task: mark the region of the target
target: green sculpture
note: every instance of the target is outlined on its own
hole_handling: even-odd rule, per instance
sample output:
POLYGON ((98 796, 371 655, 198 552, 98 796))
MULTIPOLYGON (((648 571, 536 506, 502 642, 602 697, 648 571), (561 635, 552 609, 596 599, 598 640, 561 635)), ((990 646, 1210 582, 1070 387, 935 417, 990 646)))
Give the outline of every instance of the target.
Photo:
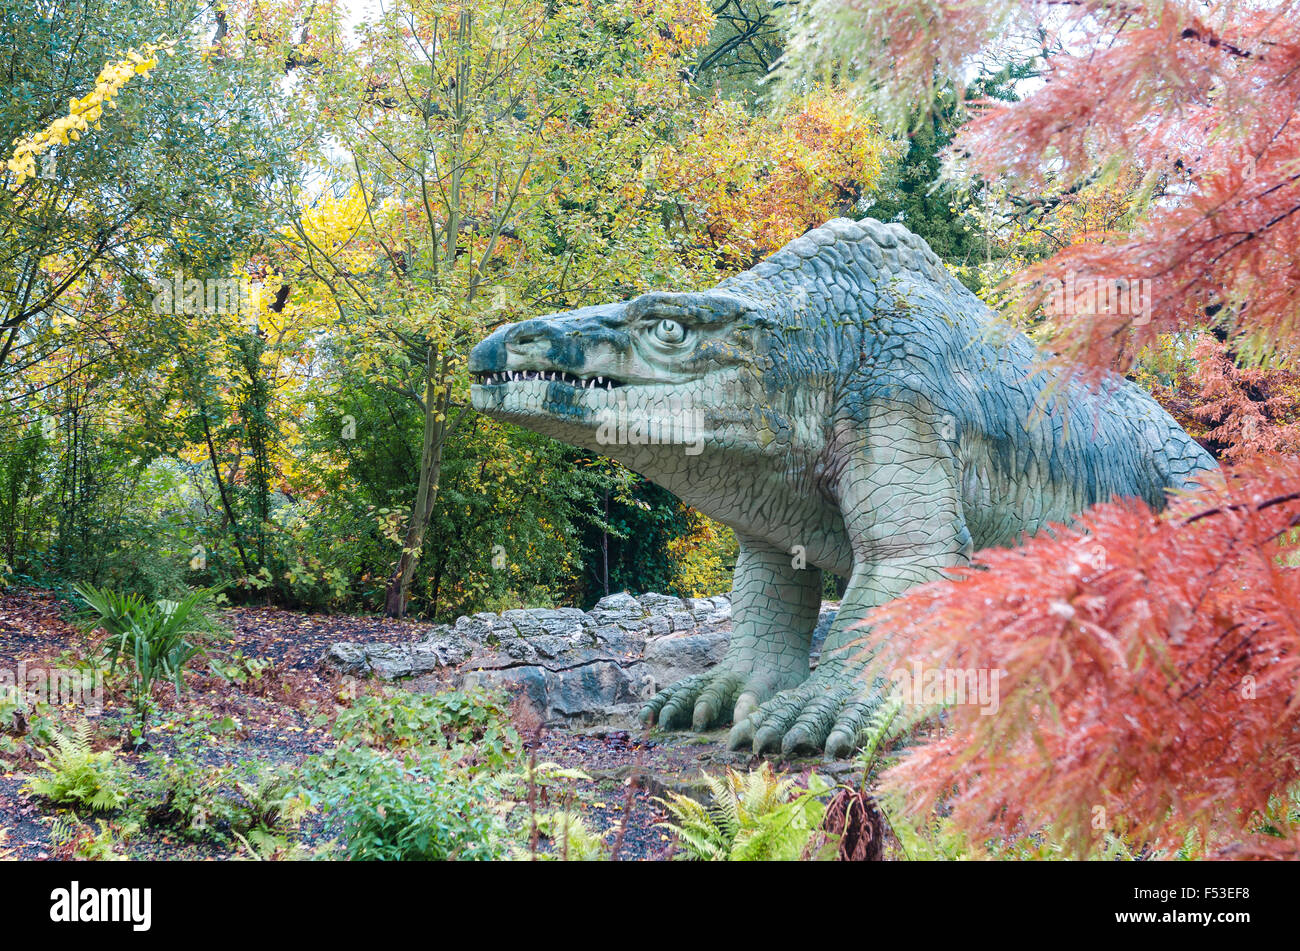
POLYGON ((615 458, 736 531, 741 545, 733 587, 733 638, 719 666, 659 691, 641 714, 661 727, 707 729, 733 722, 728 745, 761 753, 848 755, 877 700, 882 671, 867 672, 855 644, 867 611, 967 560, 974 549, 1005 544, 1117 494, 1164 506, 1166 489, 1190 486, 1214 461, 1147 394, 1115 376, 1099 392, 1030 372, 1038 354, 1028 339, 998 323, 979 300, 949 275, 923 241, 899 225, 837 219, 803 236, 752 269, 701 293, 656 293, 502 327, 470 355, 473 406, 493 416, 615 458), (847 590, 815 671, 810 674, 810 640, 819 612, 822 570, 847 578, 847 590))

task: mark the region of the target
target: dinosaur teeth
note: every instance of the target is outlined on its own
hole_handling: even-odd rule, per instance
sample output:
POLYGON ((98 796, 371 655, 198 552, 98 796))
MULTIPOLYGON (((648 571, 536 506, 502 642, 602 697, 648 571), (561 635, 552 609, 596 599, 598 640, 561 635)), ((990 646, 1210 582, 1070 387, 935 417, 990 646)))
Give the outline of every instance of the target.
POLYGON ((564 371, 509 370, 480 373, 475 375, 475 382, 481 385, 492 386, 513 382, 539 381, 544 382, 560 382, 577 389, 589 390, 594 389, 611 390, 620 385, 617 381, 601 376, 582 378, 564 371))

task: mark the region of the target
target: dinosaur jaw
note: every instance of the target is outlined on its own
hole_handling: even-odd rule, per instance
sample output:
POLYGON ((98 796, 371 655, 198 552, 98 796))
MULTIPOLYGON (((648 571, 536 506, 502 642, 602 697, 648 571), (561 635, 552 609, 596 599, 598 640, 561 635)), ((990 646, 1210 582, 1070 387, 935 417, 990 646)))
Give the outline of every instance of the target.
POLYGON ((476 372, 472 375, 471 402, 475 410, 491 417, 521 425, 574 444, 593 448, 590 444, 601 424, 610 414, 655 413, 656 407, 673 405, 676 385, 631 383, 601 375, 583 376, 557 370, 496 370, 476 372))
POLYGON ((573 442, 578 430, 595 429, 597 415, 626 404, 629 388, 625 382, 607 376, 593 375, 583 376, 556 369, 496 369, 472 372, 471 403, 476 410, 490 416, 536 429, 549 421, 548 434, 573 442))
POLYGON ((582 377, 562 371, 530 370, 500 370, 473 373, 473 382, 476 387, 492 388, 503 387, 512 387, 517 384, 534 383, 558 384, 576 390, 612 390, 625 385, 622 381, 603 376, 582 377))
MULTIPOLYGON (((654 477, 668 456, 698 456, 713 439, 716 420, 704 412, 707 402, 702 381, 650 383, 622 381, 603 376, 581 377, 561 370, 475 371, 471 391, 472 406, 483 414, 616 459, 654 477)), ((678 462, 665 465, 669 471, 680 467, 678 462)))

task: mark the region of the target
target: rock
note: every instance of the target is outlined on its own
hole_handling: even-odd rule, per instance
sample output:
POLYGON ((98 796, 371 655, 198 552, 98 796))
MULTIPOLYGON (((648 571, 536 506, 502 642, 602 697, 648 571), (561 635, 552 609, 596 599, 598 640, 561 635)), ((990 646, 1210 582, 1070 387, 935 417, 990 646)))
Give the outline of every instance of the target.
POLYGON ((657 690, 687 676, 706 670, 722 660, 729 642, 730 631, 715 630, 705 633, 673 634, 652 639, 647 642, 643 658, 643 663, 657 690))
POLYGON ((654 593, 640 595, 636 600, 647 614, 671 614, 686 611, 686 604, 679 598, 667 595, 654 593))
MULTIPOLYGON (((447 667, 450 682, 464 686, 488 686, 520 692, 548 726, 634 725, 633 715, 655 691, 680 679, 709 669, 723 658, 731 633, 731 606, 728 596, 684 599, 653 593, 636 597, 624 592, 601 599, 589 613, 573 608, 511 610, 499 615, 487 612, 458 618, 454 624, 432 626, 421 641, 410 644, 337 643, 330 647, 324 662, 346 673, 396 680, 447 667)), ((819 648, 838 605, 827 605, 822 612, 814 645, 819 648)))
POLYGON ((593 633, 597 644, 610 652, 629 659, 638 657, 644 648, 646 638, 644 631, 626 629, 617 625, 607 625, 596 629, 593 633))
POLYGON ((553 670, 538 666, 514 667, 494 670, 478 669, 465 673, 461 684, 466 687, 480 686, 519 691, 547 725, 582 725, 609 720, 613 714, 627 716, 640 701, 636 682, 628 670, 614 662, 598 661, 567 669, 553 670))
POLYGON ((814 666, 819 658, 823 643, 838 612, 839 604, 828 602, 823 604, 820 610, 818 623, 813 632, 811 646, 811 659, 814 666))
POLYGON ((598 611, 622 611, 637 610, 644 614, 637 599, 628 592, 621 592, 601 598, 593 608, 593 612, 598 611))
POLYGON ((384 679, 397 679, 416 675, 444 667, 455 667, 465 662, 472 655, 472 648, 464 642, 446 636, 408 644, 360 644, 347 642, 331 645, 325 660, 345 673, 357 675, 373 673, 384 679))
POLYGON ((625 592, 601 598, 589 614, 597 624, 617 624, 625 628, 634 629, 643 625, 649 612, 630 594, 625 592))
POLYGON ((498 615, 486 612, 482 612, 469 617, 460 616, 455 623, 454 630, 460 636, 481 644, 495 644, 502 634, 508 633, 513 636, 515 629, 508 621, 498 615))
POLYGON ((668 618, 674 632, 692 632, 697 628, 695 616, 683 610, 671 613, 668 618))
POLYGON ((327 652, 324 662, 346 674, 361 675, 371 672, 366 656, 366 645, 352 642, 341 642, 331 645, 327 652))

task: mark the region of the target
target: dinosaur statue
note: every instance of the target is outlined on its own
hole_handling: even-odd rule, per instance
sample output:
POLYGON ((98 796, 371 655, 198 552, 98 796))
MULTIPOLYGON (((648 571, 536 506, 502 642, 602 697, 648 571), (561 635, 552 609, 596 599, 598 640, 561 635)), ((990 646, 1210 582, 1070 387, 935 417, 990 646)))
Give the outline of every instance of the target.
POLYGON ((755 267, 700 293, 647 293, 629 301, 583 308, 501 327, 477 346, 468 361, 476 410, 618 460, 734 530, 740 545, 733 583, 733 636, 720 665, 667 687, 646 704, 641 717, 666 729, 732 727, 727 744, 759 753, 850 755, 880 695, 881 671, 869 671, 858 644, 865 613, 989 546, 1003 546, 1113 496, 1136 497, 1163 508, 1167 488, 1195 487, 1195 473, 1215 467, 1211 457, 1139 387, 1113 376, 1099 389, 1033 371, 1041 354, 1027 338, 1001 324, 975 296, 950 276, 924 241, 898 224, 836 219, 804 235, 755 267), (847 579, 847 588, 817 666, 810 676, 810 641, 821 603, 823 570, 847 579))

